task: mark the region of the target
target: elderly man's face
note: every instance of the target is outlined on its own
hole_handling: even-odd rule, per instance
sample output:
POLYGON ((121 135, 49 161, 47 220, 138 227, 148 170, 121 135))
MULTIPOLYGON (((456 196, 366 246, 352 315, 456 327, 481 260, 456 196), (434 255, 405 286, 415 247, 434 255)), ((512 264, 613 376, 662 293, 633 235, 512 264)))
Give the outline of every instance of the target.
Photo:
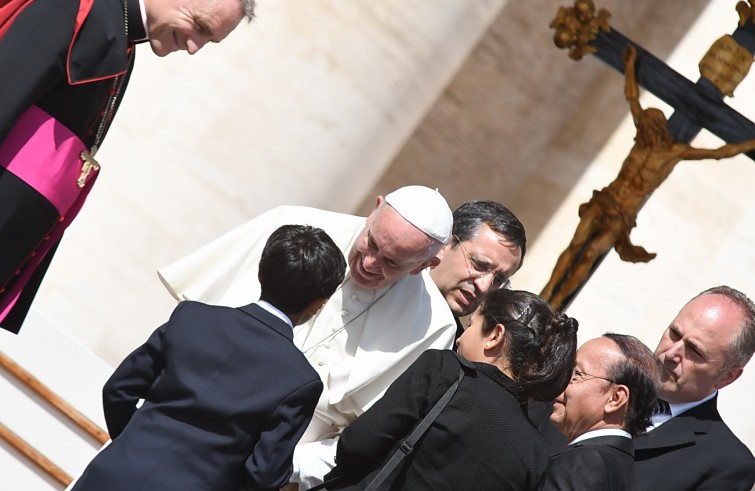
POLYGON ((446 245, 442 261, 429 273, 454 314, 459 317, 467 315, 474 311, 487 291, 503 286, 518 268, 521 262, 521 248, 512 245, 490 228, 487 224, 482 224, 475 238, 459 243, 446 245))
POLYGON ((433 242, 427 235, 408 222, 388 204, 384 204, 383 198, 379 197, 377 206, 368 217, 364 229, 357 238, 348 256, 348 262, 352 279, 359 285, 366 288, 377 289, 385 287, 407 274, 418 274, 423 269, 440 261, 434 256, 430 257, 430 248, 433 242))
POLYGON ((197 53, 207 42, 220 42, 239 24, 244 15, 240 0, 145 0, 145 6, 149 39, 153 52, 161 57, 175 51, 184 50, 191 54, 197 53))
POLYGON ((612 395, 613 383, 607 379, 606 367, 623 356, 614 342, 607 338, 602 337, 588 341, 579 348, 577 352, 574 374, 569 384, 562 394, 556 398, 550 419, 554 424, 570 441, 588 431, 599 429, 604 426, 604 418, 607 404, 612 395))
POLYGON ((680 403, 697 401, 736 380, 742 372, 741 366, 722 370, 729 348, 743 321, 743 315, 738 306, 722 295, 708 294, 693 299, 683 307, 664 333, 655 351, 656 356, 662 366, 660 397, 670 402, 680 403))

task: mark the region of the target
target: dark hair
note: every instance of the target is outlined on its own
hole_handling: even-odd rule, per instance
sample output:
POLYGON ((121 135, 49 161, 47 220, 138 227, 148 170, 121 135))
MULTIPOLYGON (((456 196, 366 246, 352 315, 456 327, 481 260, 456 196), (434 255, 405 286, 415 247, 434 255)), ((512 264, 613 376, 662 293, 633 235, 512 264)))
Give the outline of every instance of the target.
POLYGON ((489 334, 497 323, 503 324, 508 347, 504 354, 508 359, 508 363, 514 379, 527 394, 535 400, 544 401, 551 401, 562 392, 569 383, 576 358, 578 321, 563 314, 553 312, 547 302, 537 295, 525 291, 501 289, 488 291, 480 307, 480 312, 483 317, 482 334, 489 334))
POLYGON ((659 377, 659 364, 653 353, 647 346, 634 336, 611 333, 607 333, 602 336, 608 338, 616 344, 623 355, 621 360, 610 364, 606 369, 607 377, 617 384, 624 385, 629 389, 629 397, 627 407, 627 412, 624 419, 624 429, 633 436, 637 436, 643 433, 647 427, 651 425, 651 417, 657 401, 659 377))
POLYGON ((698 294, 695 298, 705 295, 715 294, 724 296, 736 305, 741 309, 744 320, 730 346, 728 354, 725 358, 724 364, 721 370, 736 367, 744 367, 748 362, 752 356, 755 349, 755 305, 751 299, 747 297, 744 293, 728 286, 723 285, 710 288, 698 294))
POLYGON ((261 287, 261 299, 271 303, 282 311, 291 314, 301 312, 315 300, 330 297, 344 279, 346 264, 343 254, 328 234, 318 228, 302 225, 284 225, 275 230, 269 237, 263 250, 259 265, 258 277, 261 287))
POLYGON ((513 245, 521 249, 521 257, 518 269, 522 266, 526 250, 526 236, 524 226, 510 210, 501 204, 493 201, 478 200, 465 203, 458 207, 453 213, 453 247, 460 241, 464 242, 476 238, 480 228, 483 224, 487 224, 491 229, 513 245))

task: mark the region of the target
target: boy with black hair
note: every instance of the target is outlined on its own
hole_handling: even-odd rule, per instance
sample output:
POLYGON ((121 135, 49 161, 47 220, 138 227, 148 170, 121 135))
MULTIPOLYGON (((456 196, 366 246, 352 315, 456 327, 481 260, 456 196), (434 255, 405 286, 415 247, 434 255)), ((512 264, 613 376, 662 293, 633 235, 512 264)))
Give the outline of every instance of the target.
POLYGON ((293 328, 315 315, 344 279, 346 265, 342 252, 323 230, 309 226, 285 225, 275 230, 267 241, 259 264, 260 300, 239 308, 213 306, 191 301, 180 302, 168 322, 156 330, 147 341, 126 358, 103 387, 104 416, 113 442, 95 457, 72 489, 76 491, 91 490, 233 490, 240 489, 276 490, 286 483, 290 476, 293 450, 310 421, 323 387, 319 376, 293 342, 293 328), (138 410, 139 399, 145 400, 138 410))

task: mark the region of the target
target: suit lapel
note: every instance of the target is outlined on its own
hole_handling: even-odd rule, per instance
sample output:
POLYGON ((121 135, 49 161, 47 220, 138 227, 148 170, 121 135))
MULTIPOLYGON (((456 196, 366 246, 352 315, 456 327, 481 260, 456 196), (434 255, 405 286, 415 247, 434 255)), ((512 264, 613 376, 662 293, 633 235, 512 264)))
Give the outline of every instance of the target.
POLYGON ((635 449, 639 450, 672 447, 694 444, 698 434, 706 434, 709 430, 712 420, 720 419, 716 406, 717 395, 713 399, 672 418, 657 428, 635 439, 635 449))
POLYGON ((285 322, 271 313, 267 311, 258 305, 254 304, 249 304, 237 309, 252 317, 260 323, 264 324, 293 342, 293 331, 289 325, 285 322))

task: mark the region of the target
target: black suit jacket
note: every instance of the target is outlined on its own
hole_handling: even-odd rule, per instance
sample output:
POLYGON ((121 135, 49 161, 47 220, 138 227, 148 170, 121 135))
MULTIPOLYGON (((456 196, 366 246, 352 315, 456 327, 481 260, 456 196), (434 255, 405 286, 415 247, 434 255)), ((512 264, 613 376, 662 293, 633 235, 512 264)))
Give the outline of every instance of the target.
POLYGON ((322 390, 320 378, 293 342, 293 330, 284 322, 255 304, 236 309, 183 301, 175 310, 169 322, 157 329, 146 343, 126 358, 105 385, 103 395, 106 421, 113 441, 89 465, 73 489, 97 491, 152 490, 156 491, 235 490, 243 485, 255 490, 278 489, 290 477, 293 449, 308 425, 322 390), (146 400, 140 409, 136 408, 139 399, 146 400))
POLYGON ((722 420, 717 410, 717 396, 712 399, 671 419, 655 429, 635 439, 636 487, 637 491, 662 490, 703 490, 750 491, 755 483, 755 460, 749 449, 736 437, 722 420))
POLYGON ((634 468, 632 440, 619 436, 601 436, 581 441, 571 445, 562 451, 552 456, 547 475, 542 491, 568 491, 572 490, 595 491, 632 491, 634 478, 634 468))

